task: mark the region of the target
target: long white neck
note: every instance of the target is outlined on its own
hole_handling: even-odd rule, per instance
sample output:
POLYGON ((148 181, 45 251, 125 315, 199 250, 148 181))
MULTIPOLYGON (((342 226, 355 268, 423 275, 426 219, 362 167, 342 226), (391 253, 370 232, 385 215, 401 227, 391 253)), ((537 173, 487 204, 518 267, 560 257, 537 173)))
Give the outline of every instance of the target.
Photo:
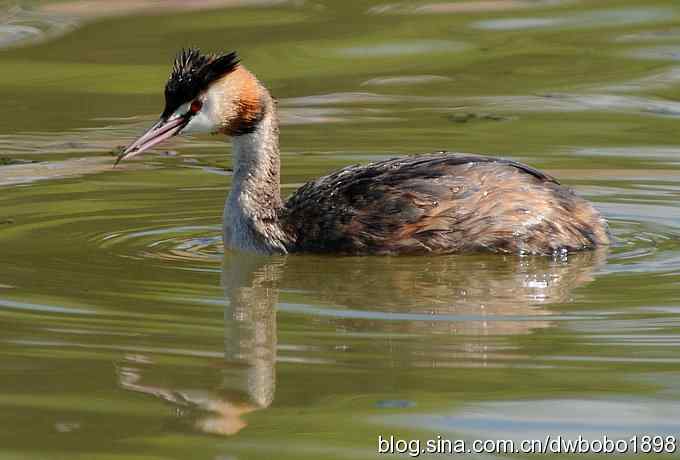
POLYGON ((253 132, 239 135, 233 138, 233 154, 234 172, 231 191, 225 204, 224 223, 224 238, 225 246, 233 249, 267 254, 276 253, 286 253, 286 236, 279 223, 278 213, 282 205, 280 193, 280 171, 278 119, 274 102, 270 99, 266 103, 264 115, 253 132))

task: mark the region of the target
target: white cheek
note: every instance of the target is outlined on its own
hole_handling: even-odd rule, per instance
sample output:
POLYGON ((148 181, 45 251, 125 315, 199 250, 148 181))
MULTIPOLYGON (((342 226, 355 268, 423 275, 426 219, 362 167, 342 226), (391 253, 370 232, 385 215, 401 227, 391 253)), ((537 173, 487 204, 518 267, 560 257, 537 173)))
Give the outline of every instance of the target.
MULTIPOLYGON (((218 103, 221 99, 220 94, 214 90, 210 90, 203 98, 203 105, 200 111, 192 117, 186 127, 182 130, 182 134, 201 133, 216 133, 219 129, 218 117, 216 109, 218 103)), ((185 113, 189 110, 190 104, 188 103, 177 109, 176 113, 185 113)))
POLYGON ((182 134, 201 133, 212 133, 216 131, 216 127, 211 118, 207 113, 202 110, 200 112, 193 116, 189 122, 186 126, 182 131, 182 134))

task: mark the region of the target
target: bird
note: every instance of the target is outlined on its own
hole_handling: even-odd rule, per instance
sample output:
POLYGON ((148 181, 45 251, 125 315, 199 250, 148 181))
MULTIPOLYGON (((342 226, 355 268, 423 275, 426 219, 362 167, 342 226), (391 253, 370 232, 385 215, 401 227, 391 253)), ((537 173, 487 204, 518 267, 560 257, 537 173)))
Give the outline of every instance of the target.
POLYGON ((276 101, 264 85, 242 63, 237 53, 202 53, 198 48, 185 48, 177 54, 164 90, 165 106, 159 120, 119 154, 116 163, 130 159, 176 135, 200 133, 222 134, 231 137, 233 166, 232 185, 224 206, 223 238, 225 248, 236 251, 264 254, 313 253, 351 255, 408 255, 484 252, 523 255, 561 255, 610 245, 610 232, 606 221, 594 206, 550 175, 516 161, 475 154, 455 153, 444 151, 389 159, 368 164, 348 166, 305 184, 284 201, 280 192, 279 124, 276 101))

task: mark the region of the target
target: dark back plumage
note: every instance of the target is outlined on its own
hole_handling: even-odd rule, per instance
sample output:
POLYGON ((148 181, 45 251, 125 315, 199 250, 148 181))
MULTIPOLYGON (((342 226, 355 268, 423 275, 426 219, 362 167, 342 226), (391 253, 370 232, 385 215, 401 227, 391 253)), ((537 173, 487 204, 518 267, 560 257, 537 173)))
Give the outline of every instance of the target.
POLYGON ((166 105, 162 117, 167 118, 181 105, 194 99, 203 90, 216 80, 233 71, 238 65, 240 60, 236 52, 232 52, 225 54, 202 54, 198 48, 188 48, 179 52, 174 62, 172 71, 165 88, 166 105))
POLYGON ((549 254, 586 249, 608 244, 609 238, 606 223, 592 206, 552 177, 521 163, 489 157, 442 152, 433 154, 393 159, 362 166, 349 166, 303 186, 289 199, 279 215, 286 231, 293 239, 289 252, 307 252, 361 254, 391 254, 448 253, 487 250, 497 252, 528 254, 549 254))

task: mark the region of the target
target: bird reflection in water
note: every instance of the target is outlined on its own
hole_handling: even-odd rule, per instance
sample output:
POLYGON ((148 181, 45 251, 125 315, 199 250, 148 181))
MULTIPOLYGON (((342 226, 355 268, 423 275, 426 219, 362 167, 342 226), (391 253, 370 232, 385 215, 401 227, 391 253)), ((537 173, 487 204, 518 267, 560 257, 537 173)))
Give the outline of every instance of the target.
POLYGON ((273 403, 275 385, 276 337, 276 306, 278 302, 278 289, 276 284, 285 261, 282 257, 243 255, 226 258, 222 272, 222 280, 228 302, 224 308, 224 365, 221 369, 222 385, 217 389, 198 389, 188 390, 142 383, 142 371, 152 363, 149 357, 128 356, 125 363, 118 368, 119 385, 124 389, 154 396, 173 404, 190 418, 194 428, 206 433, 222 435, 233 435, 243 429, 247 424, 243 416, 251 412, 269 407, 273 403))
MULTIPOLYGON (((216 388, 183 389, 148 382, 154 362, 149 356, 130 355, 118 370, 119 385, 124 389, 155 396, 174 405, 193 429, 212 434, 234 435, 247 426, 246 414, 268 408, 274 401, 276 381, 277 340, 276 310, 280 292, 296 294, 296 305, 310 306, 306 314, 317 312, 340 331, 391 334, 416 334, 427 337, 437 336, 437 340, 401 340, 398 345, 391 341, 376 359, 390 359, 394 365, 410 367, 464 365, 464 361, 484 364, 495 345, 488 337, 528 334, 533 330, 551 326, 551 310, 544 305, 570 302, 574 289, 592 280, 593 274, 605 261, 607 252, 603 250, 571 254, 563 259, 540 257, 457 256, 424 258, 392 257, 258 256, 232 253, 225 256, 222 277, 227 302, 224 312, 224 362, 219 371, 221 384, 216 388), (335 313, 323 316, 329 305, 335 313)), ((343 341, 343 334, 338 334, 338 341, 343 341)))

